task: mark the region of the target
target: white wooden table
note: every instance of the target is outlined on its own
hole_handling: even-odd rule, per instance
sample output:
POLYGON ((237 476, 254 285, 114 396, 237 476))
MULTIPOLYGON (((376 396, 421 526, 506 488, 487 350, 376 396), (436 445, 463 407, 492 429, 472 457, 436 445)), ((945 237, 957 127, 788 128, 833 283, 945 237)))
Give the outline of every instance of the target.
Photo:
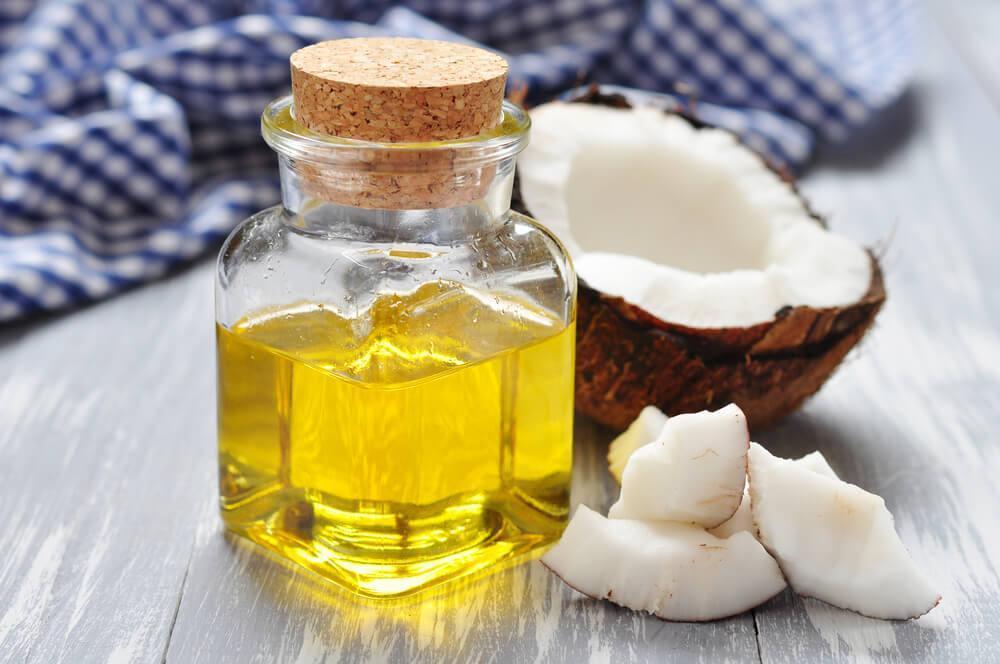
MULTIPOLYGON (((872 245, 891 237, 885 258, 889 300, 872 335, 822 392, 776 430, 760 433, 759 439, 782 456, 821 449, 841 476, 886 497, 904 541, 945 593, 943 605, 918 622, 893 623, 870 620, 786 593, 742 617, 706 624, 671 624, 574 595, 534 561, 423 602, 384 607, 365 605, 303 578, 223 534, 216 512, 214 368, 211 259, 160 283, 69 315, 40 320, 0 330, 0 661, 13 663, 236 662, 488 661, 501 662, 747 661, 752 662, 873 661, 1000 662, 1000 242, 1000 4, 973 0, 958 13, 933 11, 918 81, 895 109, 850 148, 826 153, 803 187, 837 229, 872 245)), ((606 510, 615 492, 602 460, 610 433, 578 421, 574 500, 606 510)))

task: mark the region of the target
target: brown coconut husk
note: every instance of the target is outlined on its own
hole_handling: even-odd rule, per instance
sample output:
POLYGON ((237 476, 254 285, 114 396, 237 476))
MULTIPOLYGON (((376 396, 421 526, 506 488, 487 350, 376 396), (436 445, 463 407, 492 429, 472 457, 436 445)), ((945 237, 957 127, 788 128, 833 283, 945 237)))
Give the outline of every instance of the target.
MULTIPOLYGON (((753 430, 769 427, 799 407, 807 398, 816 393, 871 327, 886 298, 882 272, 876 257, 871 251, 872 277, 867 293, 858 302, 842 307, 818 308, 803 306, 782 308, 773 320, 746 327, 694 328, 665 321, 619 297, 602 293, 579 280, 575 396, 577 411, 609 427, 622 430, 637 417, 644 406, 653 404, 668 415, 720 408, 731 402, 741 406, 753 430)), ((622 95, 604 93, 592 86, 585 94, 571 101, 628 108, 632 107, 622 95)), ((515 182, 512 208, 530 216, 515 182)), ((678 114, 699 128, 707 125, 682 112, 664 111, 678 114)), ((822 220, 795 189, 806 209, 823 224, 822 220)), ((787 172, 777 172, 796 189, 787 172)))

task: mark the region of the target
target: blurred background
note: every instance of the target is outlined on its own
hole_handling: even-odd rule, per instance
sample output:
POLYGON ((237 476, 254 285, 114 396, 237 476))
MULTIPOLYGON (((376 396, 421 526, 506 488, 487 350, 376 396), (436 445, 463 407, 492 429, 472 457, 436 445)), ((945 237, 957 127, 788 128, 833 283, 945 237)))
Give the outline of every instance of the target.
POLYGON ((129 0, 4 0, 0 5, 0 322, 23 319, 34 313, 69 308, 148 281, 213 249, 240 219, 279 200, 275 160, 259 136, 259 116, 266 102, 289 91, 288 54, 305 44, 340 37, 385 34, 472 41, 503 52, 511 61, 510 89, 536 104, 584 83, 596 82, 654 94, 655 102, 691 109, 705 121, 729 128, 780 167, 801 173, 819 144, 847 140, 899 97, 910 79, 916 51, 918 8, 907 0, 419 0, 409 2, 294 0, 129 0))

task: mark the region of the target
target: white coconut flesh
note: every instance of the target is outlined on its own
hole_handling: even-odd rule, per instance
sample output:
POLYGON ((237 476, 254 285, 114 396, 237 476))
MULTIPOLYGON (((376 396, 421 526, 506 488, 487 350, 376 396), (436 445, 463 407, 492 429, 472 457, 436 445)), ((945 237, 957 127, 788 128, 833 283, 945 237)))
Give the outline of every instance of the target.
POLYGON ((665 321, 700 328, 740 327, 770 321, 783 306, 835 307, 855 303, 867 293, 873 272, 867 252, 855 243, 825 230, 811 215, 793 189, 727 131, 695 128, 683 119, 652 108, 620 109, 582 103, 553 102, 532 109, 532 141, 517 161, 521 192, 526 208, 565 242, 574 258, 578 274, 594 289, 621 297, 665 321))
POLYGON ((654 441, 662 430, 668 419, 664 413, 654 406, 649 405, 643 408, 638 417, 630 424, 628 428, 613 440, 610 445, 607 457, 610 471, 617 482, 621 483, 621 477, 627 461, 633 452, 639 448, 654 441))
POLYGON ((880 497, 834 477, 825 476, 788 460, 776 458, 759 445, 753 443, 749 455, 749 481, 752 516, 762 544, 775 556, 794 591, 872 617, 890 619, 906 619, 920 616, 935 607, 941 598, 911 559, 895 531, 893 518, 880 497))
MULTIPOLYGON (((650 405, 643 408, 638 417, 620 434, 610 443, 607 457, 610 472, 617 482, 621 483, 621 476, 625 466, 632 453, 639 448, 655 441, 666 424, 669 418, 655 406, 650 405)), ((818 449, 792 461, 815 472, 834 478, 838 477, 823 454, 818 449)))
POLYGON ((559 542, 542 557, 542 562, 569 585, 581 593, 637 610, 646 611, 666 620, 693 621, 711 620, 738 614, 757 606, 782 590, 787 585, 776 562, 749 533, 740 533, 727 539, 720 539, 695 526, 676 523, 608 519, 582 505, 577 509, 559 542))
POLYGON ((541 560, 571 587, 585 594, 672 620, 709 620, 729 616, 752 608, 780 591, 787 583, 797 592, 874 618, 913 619, 933 609, 941 598, 910 558, 895 531, 892 517, 881 498, 839 479, 825 458, 818 450, 798 459, 779 459, 748 439, 741 410, 732 405, 717 411, 669 417, 649 406, 615 442, 608 458, 611 464, 624 464, 621 495, 606 518, 580 505, 559 542, 541 560), (729 518, 712 528, 722 511, 712 512, 723 501, 729 518), (729 457, 743 460, 734 473, 729 457), (720 458, 712 463, 698 463, 716 455, 720 458))
MULTIPOLYGON (((615 438, 610 444, 608 456, 609 470, 617 482, 622 483, 622 473, 633 452, 656 441, 670 419, 655 406, 646 406, 624 432, 615 438)), ((742 498, 737 509, 730 518, 719 525, 708 529, 711 534, 721 538, 726 538, 738 532, 744 531, 754 534, 748 487, 743 486, 742 498)), ((809 470, 831 478, 839 478, 821 451, 813 451, 800 458, 790 461, 809 470)))
POLYGON ((744 492, 749 434, 745 415, 736 405, 731 404, 717 411, 678 415, 668 419, 652 443, 640 447, 631 454, 622 473, 620 498, 609 510, 609 518, 682 522, 707 527, 715 527, 729 519, 737 510, 744 492))
POLYGON ((814 451, 798 459, 789 460, 810 471, 826 477, 840 480, 838 476, 822 453, 818 451, 814 451))
MULTIPOLYGON (((736 512, 730 519, 719 526, 708 531, 720 538, 726 538, 737 532, 745 531, 755 535, 751 506, 751 498, 748 487, 744 492, 743 498, 736 512)), ((797 459, 789 461, 811 471, 830 478, 838 479, 838 477, 821 452, 815 451, 797 459)))

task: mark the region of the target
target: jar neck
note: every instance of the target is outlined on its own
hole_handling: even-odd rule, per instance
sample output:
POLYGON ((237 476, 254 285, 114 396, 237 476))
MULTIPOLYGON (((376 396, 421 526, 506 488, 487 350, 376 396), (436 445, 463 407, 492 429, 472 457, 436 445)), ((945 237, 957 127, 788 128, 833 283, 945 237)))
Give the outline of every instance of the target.
POLYGON ((510 206, 516 155, 527 145, 530 121, 526 112, 517 105, 505 100, 499 124, 492 130, 461 139, 412 143, 376 143, 314 133, 296 122, 290 96, 269 103, 262 116, 262 133, 265 140, 279 155, 285 222, 299 231, 319 235, 356 238, 366 241, 454 243, 481 234, 506 220, 510 206))
MULTIPOLYGON (((340 202, 345 185, 356 174, 325 167, 320 171, 311 163, 279 155, 280 176, 285 223, 303 233, 372 242, 398 242, 440 244, 452 244, 484 234, 506 221, 510 209, 515 161, 514 157, 501 160, 485 169, 481 168, 466 172, 456 171, 451 177, 450 186, 456 190, 476 192, 470 200, 442 200, 450 205, 438 207, 432 204, 410 209, 367 207, 340 202), (323 182, 330 182, 335 191, 332 196, 323 182)), ((440 174, 435 174, 435 184, 440 185, 440 174)), ((391 183, 378 183, 388 188, 391 183)))

